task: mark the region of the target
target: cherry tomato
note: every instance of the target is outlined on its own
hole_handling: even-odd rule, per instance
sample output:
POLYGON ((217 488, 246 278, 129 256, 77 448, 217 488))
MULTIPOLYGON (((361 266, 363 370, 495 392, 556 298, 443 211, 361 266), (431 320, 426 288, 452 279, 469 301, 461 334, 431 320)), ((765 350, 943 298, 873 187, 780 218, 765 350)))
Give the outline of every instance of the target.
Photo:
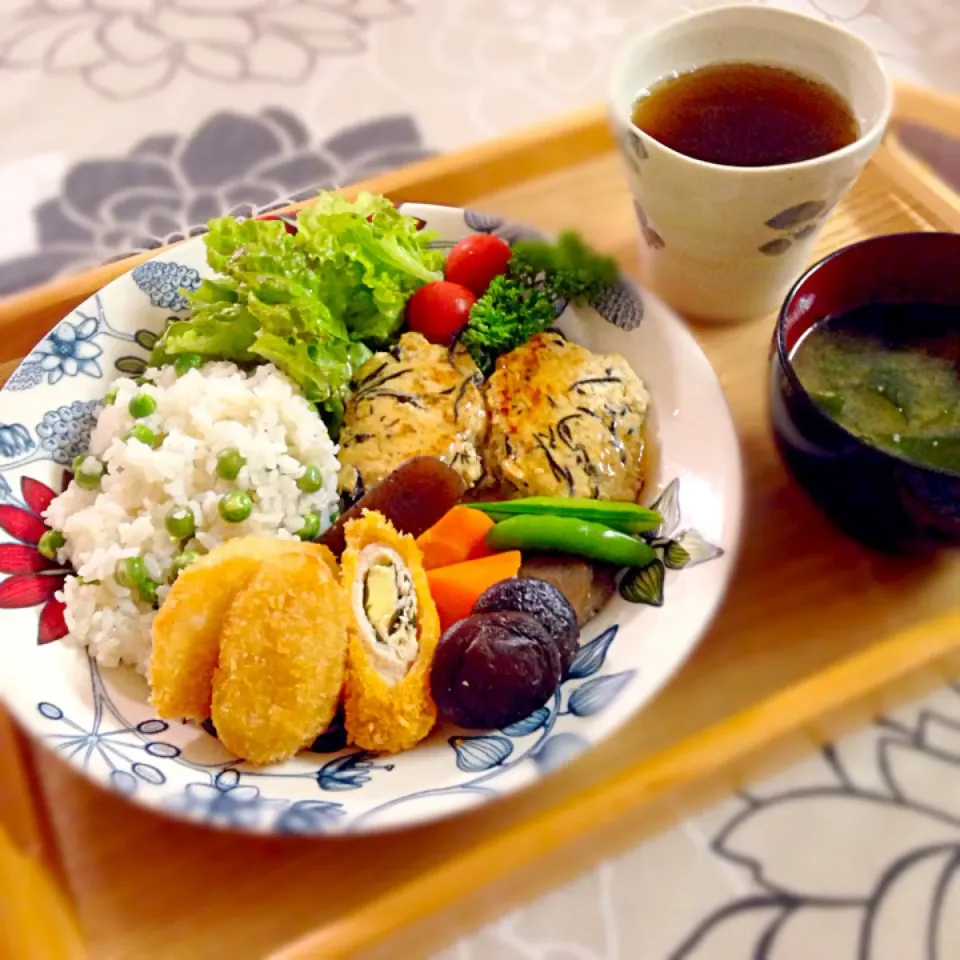
POLYGON ((478 297, 483 295, 493 278, 506 272, 508 263, 511 257, 511 249, 507 242, 501 238, 488 234, 476 234, 461 239, 451 250, 446 261, 445 276, 447 280, 461 285, 470 290, 478 297))
POLYGON ((472 308, 477 298, 470 290, 461 285, 444 280, 429 283, 417 290, 409 300, 406 309, 407 321, 412 331, 420 333, 432 344, 449 345, 462 327, 466 325, 472 308))

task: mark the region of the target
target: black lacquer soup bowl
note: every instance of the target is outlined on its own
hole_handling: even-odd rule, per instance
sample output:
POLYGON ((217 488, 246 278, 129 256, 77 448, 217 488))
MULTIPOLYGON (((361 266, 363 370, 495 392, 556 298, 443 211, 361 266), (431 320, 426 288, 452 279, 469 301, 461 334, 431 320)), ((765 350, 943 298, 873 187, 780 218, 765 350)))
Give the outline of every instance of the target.
POLYGON ((791 357, 803 337, 816 323, 869 305, 926 303, 957 306, 957 334, 960 330, 960 235, 943 233, 908 233, 874 238, 837 251, 814 265, 797 283, 785 301, 778 320, 771 353, 769 388, 770 411, 776 443, 789 469, 821 509, 842 529, 866 545, 888 552, 925 553, 945 544, 960 544, 960 473, 916 463, 867 443, 836 422, 817 404, 801 383, 791 357))

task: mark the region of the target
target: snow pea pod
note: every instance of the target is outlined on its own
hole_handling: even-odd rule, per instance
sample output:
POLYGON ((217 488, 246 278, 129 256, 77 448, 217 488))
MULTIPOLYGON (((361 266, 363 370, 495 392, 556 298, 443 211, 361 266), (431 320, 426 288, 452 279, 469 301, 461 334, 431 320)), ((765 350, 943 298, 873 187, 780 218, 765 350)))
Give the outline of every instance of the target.
POLYGON ((646 542, 602 524, 571 517, 526 515, 512 517, 495 524, 485 538, 486 545, 495 550, 507 550, 511 549, 561 552, 577 555, 620 566, 645 567, 655 559, 654 550, 646 542))
POLYGON ((544 497, 532 497, 500 502, 482 502, 471 504, 473 508, 480 510, 495 520, 501 520, 511 516, 522 515, 569 517, 601 524, 629 534, 636 534, 655 529, 662 524, 663 518, 657 511, 628 502, 608 501, 586 498, 544 497))

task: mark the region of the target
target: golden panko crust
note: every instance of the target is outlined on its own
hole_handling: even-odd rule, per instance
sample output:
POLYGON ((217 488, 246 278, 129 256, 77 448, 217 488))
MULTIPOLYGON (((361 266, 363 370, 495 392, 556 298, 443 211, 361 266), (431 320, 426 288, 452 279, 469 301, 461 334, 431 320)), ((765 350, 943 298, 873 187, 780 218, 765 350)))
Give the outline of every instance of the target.
POLYGON ((220 739, 231 752, 254 763, 263 764, 285 761, 329 726, 336 712, 344 678, 349 614, 345 594, 325 558, 315 551, 290 551, 265 558, 247 586, 238 593, 224 620, 220 644, 219 665, 214 675, 211 717, 220 739))
POLYGON ((362 517, 347 524, 345 532, 347 548, 342 557, 341 583, 348 599, 357 573, 360 552, 367 546, 381 544, 392 548, 405 563, 412 577, 417 599, 418 611, 417 623, 418 647, 417 657, 406 676, 393 686, 388 685, 370 662, 351 605, 347 673, 344 698, 346 731, 350 743, 369 751, 394 753, 409 749, 428 735, 436 722, 437 711, 430 692, 430 668, 440 633, 439 619, 422 564, 422 554, 412 537, 400 534, 380 513, 366 511, 362 517))
POLYGON ((336 560, 328 549, 320 545, 260 536, 245 536, 226 541, 188 567, 177 579, 155 618, 150 669, 151 701, 159 716, 168 719, 189 719, 202 722, 210 717, 213 677, 219 656, 221 630, 227 611, 240 590, 247 586, 266 558, 290 551, 308 551, 319 556, 334 574, 339 574, 336 560))

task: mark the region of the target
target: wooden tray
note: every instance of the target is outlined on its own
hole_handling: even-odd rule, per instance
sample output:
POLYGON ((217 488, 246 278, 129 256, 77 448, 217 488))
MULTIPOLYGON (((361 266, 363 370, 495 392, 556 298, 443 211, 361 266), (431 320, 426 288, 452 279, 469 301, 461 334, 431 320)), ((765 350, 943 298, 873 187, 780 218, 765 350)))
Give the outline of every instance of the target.
MULTIPOLYGON (((28 746, 24 752, 39 781, 32 794, 41 813, 31 835, 55 838, 48 859, 69 887, 93 957, 419 958, 494 915, 576 874, 743 780, 960 671, 960 610, 950 612, 960 589, 960 561, 947 554, 923 564, 871 555, 833 531, 785 473, 774 451, 766 420, 765 384, 772 319, 746 326, 698 328, 694 331, 721 378, 735 417, 745 456, 748 492, 744 540, 729 599, 700 648, 665 692, 619 734, 536 788, 454 820, 394 835, 314 841, 246 838, 167 821, 92 787, 50 755, 28 746)), ((601 110, 590 110, 533 131, 386 175, 362 186, 403 199, 471 205, 550 229, 573 226, 635 273, 638 249, 633 212, 601 110)), ((834 215, 821 240, 819 254, 873 234, 960 227, 960 200, 899 146, 894 128, 884 148, 834 215)), ((63 313, 134 262, 129 259, 0 303, 0 362, 30 347, 63 313)), ((960 102, 928 91, 901 89, 896 114, 960 136, 960 102)), ((4 784, 20 775, 0 769, 4 784)))

